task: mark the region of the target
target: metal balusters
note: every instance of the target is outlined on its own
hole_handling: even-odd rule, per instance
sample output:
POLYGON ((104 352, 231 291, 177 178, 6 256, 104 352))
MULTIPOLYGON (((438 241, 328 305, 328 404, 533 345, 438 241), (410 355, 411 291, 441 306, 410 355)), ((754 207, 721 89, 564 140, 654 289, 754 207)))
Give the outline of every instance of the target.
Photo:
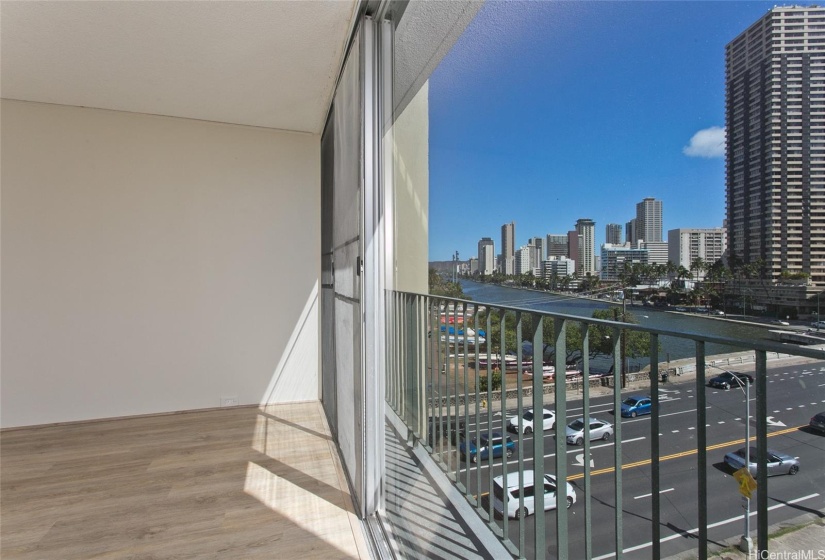
POLYGON ((701 341, 696 341, 696 381, 697 403, 697 468, 699 501, 698 520, 698 556, 700 560, 707 559, 707 453, 706 406, 705 383, 705 343, 701 341))
MULTIPOLYGON (((757 476, 757 530, 756 557, 761 558, 762 551, 768 551, 768 480, 767 465, 768 461, 767 452, 767 379, 766 351, 757 350, 755 356, 756 410, 756 418, 757 476)), ((749 447, 750 442, 744 444, 749 447)))
MULTIPOLYGON (((517 400, 517 428, 518 432, 517 439, 518 466, 519 480, 519 488, 524 488, 524 464, 523 435, 523 354, 523 346, 520 342, 517 346, 517 387, 518 391, 517 400)), ((526 540, 525 533, 526 521, 524 516, 519 516, 519 551, 524 550, 526 540)), ((517 341, 523 341, 523 317, 521 312, 516 312, 516 335, 517 341)), ((524 508, 524 497, 522 492, 519 492, 519 512, 524 508)), ((510 499, 509 495, 505 492, 505 498, 510 499)), ((508 509, 505 501, 505 511, 508 509)))
POLYGON ((658 357, 658 335, 650 334, 650 365, 652 410, 651 419, 651 453, 652 517, 652 558, 661 558, 661 545, 660 540, 661 536, 660 519, 660 451, 659 438, 660 420, 659 416, 658 357))
POLYGON ((584 449, 584 516, 585 558, 592 558, 592 516, 590 479, 591 474, 590 459, 590 452, 589 423, 590 412, 589 391, 590 387, 589 378, 590 373, 589 356, 589 338, 590 330, 588 324, 584 323, 580 326, 583 330, 582 351, 583 407, 583 416, 587 427, 585 432, 584 449))
MULTIPOLYGON (((565 429, 567 424, 566 403, 566 332, 567 328, 565 319, 555 318, 554 322, 555 370, 555 407, 556 417, 555 421, 556 433, 555 443, 556 499, 557 510, 556 521, 556 530, 557 554, 559 558, 568 558, 568 523, 567 500, 567 459, 565 429)), ((543 344, 539 344, 538 348, 534 347, 534 363, 543 364, 543 344)), ((585 433, 585 439, 589 439, 589 426, 585 433)), ((589 462, 589 458, 586 454, 584 462, 589 462)), ((539 316, 539 325, 544 322, 539 316)))
POLYGON ((622 469, 621 446, 621 399, 623 356, 621 355, 622 331, 616 327, 613 331, 614 349, 613 347, 614 365, 613 380, 614 384, 613 391, 614 408, 616 421, 614 428, 614 477, 615 521, 615 552, 617 560, 621 558, 623 552, 622 497, 622 469))
POLYGON ((530 314, 534 326, 533 347, 533 393, 532 398, 534 414, 533 419, 533 433, 534 483, 536 490, 534 494, 535 512, 535 533, 534 544, 537 557, 543 554, 546 549, 544 500, 544 492, 538 488, 543 488, 543 481, 545 472, 544 463, 543 433, 541 424, 543 420, 543 375, 536 372, 537 352, 538 347, 538 363, 542 363, 541 355, 543 344, 543 326, 541 314, 530 314))

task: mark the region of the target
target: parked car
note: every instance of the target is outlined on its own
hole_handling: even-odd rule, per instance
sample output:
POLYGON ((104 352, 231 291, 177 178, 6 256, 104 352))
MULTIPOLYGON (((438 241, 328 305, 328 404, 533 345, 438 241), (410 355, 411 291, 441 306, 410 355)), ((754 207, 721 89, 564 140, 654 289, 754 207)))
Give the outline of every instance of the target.
POLYGON ((811 326, 815 328, 825 328, 825 321, 816 321, 812 323, 811 322, 811 326))
POLYGON ((779 319, 774 319, 776 320, 771 320, 770 323, 773 324, 785 326, 789 326, 791 324, 787 321, 779 319))
MULTIPOLYGON (((527 410, 523 414, 523 434, 531 434, 534 430, 534 411, 532 408, 527 410)), ((542 409, 542 418, 543 430, 552 429, 555 423, 555 413, 547 409, 542 409)), ((519 422, 518 416, 515 416, 508 419, 507 430, 514 432, 518 432, 519 422)))
POLYGON ((727 372, 727 371, 720 375, 712 378, 708 381, 708 385, 712 387, 727 390, 733 387, 739 387, 740 384, 737 379, 743 383, 748 383, 750 384, 754 382, 754 378, 748 374, 736 372, 727 372))
POLYGON ((652 411, 652 405, 650 396, 631 396, 624 400, 621 405, 621 416, 634 418, 638 415, 645 414, 650 414, 652 411))
POLYGON ((479 435, 479 447, 477 448, 474 438, 469 438, 462 441, 459 447, 459 451, 464 460, 468 459, 475 464, 479 459, 484 460, 489 458, 491 453, 493 458, 499 458, 506 454, 507 457, 511 457, 515 450, 515 444, 509 436, 503 436, 498 431, 491 434, 487 433, 479 435))
POLYGON ((825 433, 825 412, 820 412, 812 417, 810 420, 809 427, 812 429, 825 433))
MULTIPOLYGON (((613 429, 612 425, 605 421, 590 417, 589 420, 590 436, 590 440, 601 440, 608 441, 613 434, 613 429)), ((583 418, 572 421, 566 428, 566 439, 569 444, 582 445, 584 441, 584 434, 585 422, 583 418)))
MULTIPOLYGON (((493 479, 493 492, 494 510, 504 516, 504 506, 505 492, 507 497, 507 517, 519 519, 534 513, 536 508, 535 503, 535 494, 534 471, 526 469, 523 473, 523 486, 519 486, 519 472, 508 473, 506 483, 502 475, 493 479), (523 506, 520 505, 520 496, 523 496, 523 506)), ((544 478, 544 510, 548 510, 557 508, 557 484, 555 476, 547 474, 544 478)), ((576 501, 576 493, 571 483, 566 483, 567 496, 566 501, 567 508, 571 507, 576 501)))
POLYGON ((721 316, 725 316, 725 312, 722 310, 713 310, 709 313, 712 315, 721 316))
MULTIPOLYGON (((767 449, 768 459, 767 468, 769 476, 785 474, 795 475, 799 470, 800 464, 798 459, 789 455, 773 450, 767 449)), ((733 470, 737 470, 745 466, 745 447, 733 452, 727 453, 724 458, 725 463, 733 470)), ((757 468, 756 457, 757 451, 756 447, 749 447, 749 463, 748 468, 752 475, 756 476, 757 472, 757 468)))

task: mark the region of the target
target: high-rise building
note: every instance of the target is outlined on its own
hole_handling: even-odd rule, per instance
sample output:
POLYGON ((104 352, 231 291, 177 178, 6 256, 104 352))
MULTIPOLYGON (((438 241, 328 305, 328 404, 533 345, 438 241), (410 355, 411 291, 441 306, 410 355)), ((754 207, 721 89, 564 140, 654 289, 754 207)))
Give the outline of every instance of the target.
POLYGON ((502 271, 506 274, 511 275, 515 273, 515 222, 511 222, 501 226, 501 253, 503 261, 503 267, 502 271))
POLYGON ((647 264, 667 264, 669 257, 668 242, 640 242, 639 245, 648 251, 648 259, 647 264))
POLYGON ((568 249, 567 256, 576 263, 576 271, 579 272, 579 264, 581 260, 579 249, 582 243, 582 236, 575 230, 570 230, 567 235, 567 243, 568 249))
POLYGON ((637 239, 636 234, 636 219, 634 218, 626 223, 625 228, 625 241, 632 244, 636 243, 637 239))
POLYGON ((825 286, 825 31, 825 8, 810 6, 775 7, 726 46, 726 176, 728 249, 733 262, 753 263, 761 261, 766 279, 779 279, 783 272, 807 273, 815 285, 825 286))
POLYGON ((533 268, 532 258, 535 253, 535 248, 529 244, 521 247, 516 251, 514 260, 515 264, 515 274, 523 274, 532 273, 534 266, 533 268))
POLYGON ((552 257, 566 257, 570 255, 568 251, 568 236, 565 234, 548 234, 546 237, 546 256, 548 259, 552 257))
POLYGON ((575 272, 575 261, 565 257, 557 257, 549 257, 542 263, 541 270, 541 274, 544 279, 549 280, 553 279, 553 277, 559 278, 567 276, 572 276, 575 272))
POLYGON ((469 273, 472 274, 476 274, 479 270, 479 261, 477 257, 471 257, 469 261, 469 273))
POLYGON ((578 248, 580 258, 577 262, 577 270, 583 275, 596 273, 595 258, 595 222, 587 218, 582 218, 576 221, 576 231, 581 237, 581 242, 578 248))
POLYGON ((530 245, 536 248, 536 260, 533 266, 536 267, 540 266, 540 264, 544 259, 544 239, 540 237, 533 237, 528 241, 528 245, 530 245))
POLYGON ((614 281, 618 280, 620 274, 626 265, 639 264, 649 264, 648 260, 649 254, 647 249, 633 246, 628 243, 616 245, 606 243, 601 246, 601 262, 600 279, 607 281, 614 281))
POLYGON ((481 274, 488 275, 492 275, 496 268, 494 243, 492 239, 488 237, 483 237, 478 243, 478 269, 481 274))
POLYGON ((723 256, 727 247, 727 238, 725 228, 712 228, 710 229, 674 229, 668 231, 668 244, 669 260, 677 266, 681 266, 691 270, 691 265, 698 259, 709 265, 719 261, 723 256))
POLYGON ((606 225, 605 234, 605 243, 613 244, 614 245, 618 245, 622 243, 622 226, 618 224, 611 223, 606 225))
POLYGON ((652 243, 663 242, 662 230, 663 232, 662 217, 662 201, 648 196, 636 205, 636 220, 634 236, 634 242, 641 240, 652 243))

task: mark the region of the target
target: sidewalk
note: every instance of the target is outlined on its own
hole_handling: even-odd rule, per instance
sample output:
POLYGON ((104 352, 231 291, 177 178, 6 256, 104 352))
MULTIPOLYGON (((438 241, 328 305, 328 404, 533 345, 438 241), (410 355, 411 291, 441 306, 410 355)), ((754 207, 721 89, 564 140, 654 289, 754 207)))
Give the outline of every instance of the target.
MULTIPOLYGON (((812 559, 816 560, 825 558, 825 514, 820 513, 820 517, 816 518, 812 513, 793 520, 770 527, 768 549, 758 556, 755 552, 748 555, 738 550, 738 538, 729 546, 710 556, 722 560, 776 559, 774 560, 812 559), (816 521, 811 521, 811 517, 815 517, 816 521)), ((676 560, 682 558, 678 556, 669 560, 676 560)), ((755 546, 755 536, 753 536, 755 546)))

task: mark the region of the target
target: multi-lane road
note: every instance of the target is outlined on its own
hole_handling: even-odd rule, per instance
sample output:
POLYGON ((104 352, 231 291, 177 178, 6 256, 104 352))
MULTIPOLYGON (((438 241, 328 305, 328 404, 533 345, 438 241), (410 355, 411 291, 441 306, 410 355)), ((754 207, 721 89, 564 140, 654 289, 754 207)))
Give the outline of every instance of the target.
MULTIPOLYGON (((771 367, 767 377, 769 447, 799 458, 801 465, 798 475, 770 477, 768 487, 770 524, 796 517, 805 512, 825 512, 825 436, 806 429, 810 416, 825 410, 825 363, 771 367)), ((696 548, 699 503, 697 473, 696 382, 663 384, 660 389, 659 431, 660 453, 661 554, 665 556, 696 548)), ((724 453, 744 447, 746 406, 744 393, 736 388, 726 391, 703 387, 706 396, 707 462, 707 503, 709 540, 718 543, 743 534, 743 502, 736 483, 723 462, 724 453)), ((651 558, 651 416, 619 419, 613 413, 612 396, 591 398, 591 415, 614 424, 621 421, 622 549, 626 558, 651 558)), ((571 557, 584 557, 584 510, 589 506, 592 518, 592 554, 597 560, 615 556, 615 485, 614 442, 591 442, 591 502, 585 504, 583 484, 584 458, 582 447, 568 445, 566 452, 568 478, 575 487, 578 500, 569 511, 569 544, 571 557)), ((484 460, 479 466, 460 462, 459 480, 486 502, 490 464, 484 460)), ((555 432, 563 433, 564 425, 535 435, 544 439, 546 473, 555 471, 555 432)), ((545 532, 549 550, 537 557, 555 556, 555 512, 547 512, 545 532)), ((533 436, 522 436, 521 443, 525 469, 533 468, 533 436)), ((533 559, 534 518, 527 518, 523 555, 533 559)), ((489 430, 485 414, 477 427, 474 414, 470 415, 467 434, 489 430)), ((582 415, 582 401, 567 401, 568 420, 582 415)), ((492 430, 502 432, 507 415, 516 413, 511 409, 507 414, 494 416, 492 430)), ((519 523, 511 520, 507 527, 511 540, 519 544, 519 523)), ((755 390, 751 389, 751 436, 755 436, 755 390)), ((492 476, 502 474, 502 458, 492 461, 492 476)), ((515 455, 507 460, 509 473, 519 468, 515 455)), ((752 535, 755 539, 756 515, 751 518, 752 535)))

